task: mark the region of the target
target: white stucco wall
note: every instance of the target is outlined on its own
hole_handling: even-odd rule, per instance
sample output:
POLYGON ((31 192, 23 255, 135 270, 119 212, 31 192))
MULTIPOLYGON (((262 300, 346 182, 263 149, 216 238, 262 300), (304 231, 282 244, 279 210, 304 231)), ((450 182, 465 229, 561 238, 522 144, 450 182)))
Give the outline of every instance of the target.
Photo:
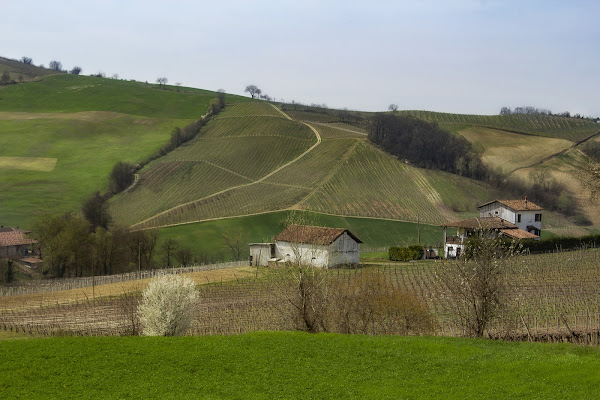
POLYGON ((267 243, 258 243, 254 244, 250 244, 251 266, 268 266, 268 261, 271 257, 271 245, 273 244, 267 243))
POLYGON ((516 225, 521 229, 528 232, 527 226, 533 226, 541 231, 542 227, 542 221, 535 221, 535 214, 542 214, 542 211, 513 211, 500 203, 495 202, 480 208, 480 217, 499 217, 507 221, 516 225), (518 223, 518 214, 521 214, 521 221, 518 223))
POLYGON ((444 247, 444 257, 447 258, 452 258, 457 256, 457 251, 460 247, 460 251, 461 255, 464 250, 464 245, 456 244, 450 244, 446 243, 444 247))
POLYGON ((331 245, 299 244, 277 240, 275 249, 277 258, 286 261, 295 262, 298 255, 302 264, 320 267, 332 267, 344 264, 358 264, 360 261, 360 244, 346 233, 339 236, 331 245))
POLYGON ((282 241, 276 241, 276 257, 282 261, 297 262, 297 258, 300 258, 300 263, 304 265, 309 265, 321 267, 329 266, 329 257, 328 246, 322 246, 311 244, 301 244, 282 241))

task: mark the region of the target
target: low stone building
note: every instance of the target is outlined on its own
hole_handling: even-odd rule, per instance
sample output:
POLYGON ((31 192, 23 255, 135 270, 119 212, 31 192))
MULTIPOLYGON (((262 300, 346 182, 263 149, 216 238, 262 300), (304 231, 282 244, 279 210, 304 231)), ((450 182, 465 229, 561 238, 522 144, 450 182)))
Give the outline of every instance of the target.
POLYGON ((347 229, 297 225, 291 225, 275 237, 274 243, 255 243, 250 245, 250 263, 254 266, 265 266, 269 263, 297 263, 319 267, 334 267, 347 264, 358 264, 360 260, 360 245, 362 241, 347 229))

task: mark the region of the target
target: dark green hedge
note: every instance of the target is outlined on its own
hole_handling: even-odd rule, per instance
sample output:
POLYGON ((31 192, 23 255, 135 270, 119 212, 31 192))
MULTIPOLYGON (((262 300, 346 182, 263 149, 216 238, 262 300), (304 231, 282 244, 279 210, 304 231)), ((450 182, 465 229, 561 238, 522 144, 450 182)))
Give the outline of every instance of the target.
POLYGON ((596 247, 600 246, 600 234, 594 234, 581 237, 555 237, 538 241, 528 240, 523 242, 523 250, 527 249, 532 253, 539 253, 560 250, 569 250, 584 247, 596 247))
POLYGON ((414 244, 407 247, 390 247, 388 251, 388 255, 390 260, 395 261, 404 261, 417 260, 422 258, 424 251, 423 245, 414 244))

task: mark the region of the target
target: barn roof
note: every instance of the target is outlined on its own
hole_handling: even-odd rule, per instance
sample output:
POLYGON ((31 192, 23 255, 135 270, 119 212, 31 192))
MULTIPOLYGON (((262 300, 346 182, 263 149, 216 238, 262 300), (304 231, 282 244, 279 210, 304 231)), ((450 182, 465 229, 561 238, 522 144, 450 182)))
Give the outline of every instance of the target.
POLYGON ((30 232, 15 228, 3 228, 0 232, 0 247, 16 246, 21 245, 37 243, 37 241, 25 235, 30 232))
POLYGON ((453 227, 469 229, 481 229, 485 230, 496 229, 515 229, 519 227, 501 218, 497 217, 479 217, 477 218, 473 218, 457 221, 443 225, 443 226, 448 227, 453 227))
POLYGON ((301 225, 290 225, 275 237, 275 240, 280 241, 284 241, 298 243, 314 244, 321 245, 326 245, 330 244, 340 236, 346 233, 358 243, 362 243, 362 241, 347 229, 341 228, 332 228, 301 225))
POLYGON ((521 229, 501 229, 500 231, 504 234, 510 237, 517 239, 537 239, 540 237, 536 235, 521 229))
POLYGON ((511 209, 515 211, 540 211, 545 209, 532 202, 525 199, 522 200, 495 200, 485 203, 477 208, 481 208, 492 203, 497 202, 506 206, 511 209))

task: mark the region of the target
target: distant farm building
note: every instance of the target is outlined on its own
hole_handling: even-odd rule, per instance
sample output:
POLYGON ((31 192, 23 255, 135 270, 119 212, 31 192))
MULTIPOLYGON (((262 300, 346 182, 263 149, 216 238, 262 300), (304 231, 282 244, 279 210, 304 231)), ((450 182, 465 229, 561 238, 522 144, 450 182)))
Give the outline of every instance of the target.
POLYGON ((459 257, 464 250, 466 240, 473 235, 480 235, 484 233, 495 236, 504 236, 518 240, 523 239, 540 240, 542 213, 543 208, 525 199, 523 200, 497 200, 486 203, 478 207, 480 211, 480 217, 453 222, 443 225, 444 231, 444 257, 449 258, 459 257), (456 228, 456 235, 448 235, 448 228, 456 228))
POLYGON ((318 267, 334 267, 346 264, 358 264, 360 260, 360 245, 362 241, 347 229, 297 225, 291 225, 275 237, 274 243, 255 243, 250 245, 250 263, 254 266, 266 266, 271 263, 298 263, 318 267))
POLYGON ((0 227, 0 258, 4 258, 19 259, 31 253, 33 244, 38 242, 26 235, 31 232, 17 228, 7 227, 0 227))

